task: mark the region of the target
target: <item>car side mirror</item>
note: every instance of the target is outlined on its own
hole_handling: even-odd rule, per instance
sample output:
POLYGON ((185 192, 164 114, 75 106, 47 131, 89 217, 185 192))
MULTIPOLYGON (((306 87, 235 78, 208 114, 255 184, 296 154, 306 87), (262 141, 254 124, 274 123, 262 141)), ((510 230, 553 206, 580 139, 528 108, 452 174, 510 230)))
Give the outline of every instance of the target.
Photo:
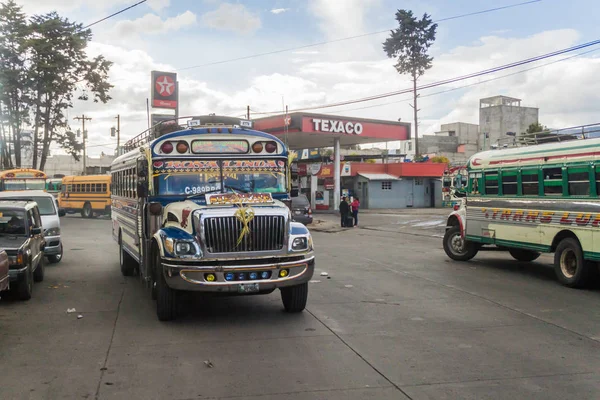
POLYGON ((64 208, 59 208, 58 213, 59 217, 64 217, 66 214, 66 212, 64 208))
POLYGON ((38 235, 42 233, 42 228, 40 227, 33 227, 31 230, 32 235, 38 235))

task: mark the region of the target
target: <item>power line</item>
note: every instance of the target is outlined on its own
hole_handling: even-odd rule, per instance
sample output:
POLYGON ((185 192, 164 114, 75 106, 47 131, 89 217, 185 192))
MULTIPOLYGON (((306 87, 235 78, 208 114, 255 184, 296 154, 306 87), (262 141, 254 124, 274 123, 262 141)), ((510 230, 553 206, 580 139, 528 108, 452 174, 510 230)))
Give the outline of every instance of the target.
POLYGON ((146 2, 148 0, 141 0, 141 1, 118 11, 108 16, 94 22, 82 28, 82 30, 89 28, 99 23, 109 19, 126 11, 146 2))
MULTIPOLYGON (((240 57, 222 60, 178 69, 177 71, 181 71, 198 68, 222 64, 265 56, 277 54, 314 47, 321 46, 327 44, 351 40, 389 32, 391 29, 383 30, 357 35, 324 41, 296 47, 282 49, 240 57)), ((436 23, 452 20, 465 17, 483 14, 502 10, 530 4, 540 2, 543 0, 531 0, 525 2, 499 7, 448 17, 433 22, 436 23)))
MULTIPOLYGON (((600 48, 595 48, 597 49, 590 50, 571 56, 560 59, 522 70, 512 73, 465 85, 458 87, 419 96, 421 98, 429 97, 454 91, 461 90, 465 88, 474 86, 505 78, 548 66, 584 55, 595 52, 600 50, 600 48)), ((329 111, 329 113, 336 113, 353 111, 374 108, 394 104, 396 104, 412 100, 412 97, 405 99, 373 105, 349 109, 329 111)))
MULTIPOLYGON (((448 84, 504 70, 527 64, 588 47, 600 44, 600 40, 596 40, 590 42, 538 56, 515 62, 469 74, 427 84, 417 87, 417 91, 448 84)), ((363 98, 316 106, 312 106, 289 110, 289 112, 294 112, 329 108, 358 103, 375 100, 407 93, 412 93, 414 88, 408 88, 397 91, 374 95, 363 98)), ((280 111, 272 111, 263 114, 278 114, 280 111)))

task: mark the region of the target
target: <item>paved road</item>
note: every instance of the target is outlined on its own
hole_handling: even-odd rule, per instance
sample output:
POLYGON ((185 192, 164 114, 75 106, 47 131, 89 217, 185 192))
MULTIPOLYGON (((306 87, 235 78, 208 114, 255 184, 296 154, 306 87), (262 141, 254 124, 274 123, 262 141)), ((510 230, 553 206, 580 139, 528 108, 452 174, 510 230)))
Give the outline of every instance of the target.
POLYGON ((519 263, 498 252, 483 254, 470 263, 454 263, 444 256, 439 237, 363 229, 352 229, 337 233, 315 233, 319 270, 311 285, 308 310, 300 315, 286 315, 277 294, 249 298, 191 299, 181 319, 172 323, 157 322, 152 301, 136 279, 120 277, 116 247, 110 236, 110 221, 67 217, 62 219, 66 253, 63 263, 47 268, 46 280, 34 287, 34 298, 27 303, 0 299, 0 399, 205 399, 209 398, 270 400, 339 399, 600 399, 600 289, 581 291, 562 288, 554 279, 547 255, 534 264, 519 263), (67 308, 76 308, 77 313, 66 314, 67 308), (328 272, 331 279, 319 276, 322 271, 328 272))

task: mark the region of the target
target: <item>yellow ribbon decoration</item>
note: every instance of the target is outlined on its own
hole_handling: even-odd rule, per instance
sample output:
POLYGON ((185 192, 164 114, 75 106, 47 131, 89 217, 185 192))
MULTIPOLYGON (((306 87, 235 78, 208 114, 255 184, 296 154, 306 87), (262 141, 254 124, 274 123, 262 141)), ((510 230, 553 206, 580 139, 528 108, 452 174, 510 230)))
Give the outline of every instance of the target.
POLYGON ((244 206, 243 199, 238 196, 234 202, 238 209, 234 215, 242 224, 242 229, 239 236, 237 240, 236 247, 240 245, 243 240, 245 236, 247 236, 251 233, 249 223, 254 219, 255 213, 251 206, 244 206))

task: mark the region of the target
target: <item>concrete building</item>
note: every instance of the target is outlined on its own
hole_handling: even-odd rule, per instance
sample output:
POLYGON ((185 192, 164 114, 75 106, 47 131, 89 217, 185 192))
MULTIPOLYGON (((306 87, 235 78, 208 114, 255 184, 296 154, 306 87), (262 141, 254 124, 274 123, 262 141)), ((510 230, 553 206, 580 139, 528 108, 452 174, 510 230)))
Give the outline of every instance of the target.
MULTIPOLYGON (((45 166, 44 171, 48 176, 61 175, 67 176, 76 175, 82 175, 83 171, 83 159, 81 158, 77 162, 71 155, 56 155, 48 158, 45 166)), ((87 157, 86 162, 86 169, 87 175, 105 174, 109 172, 111 164, 115 157, 107 155, 105 155, 98 157, 87 157)))
MULTIPOLYGON (((433 135, 425 135, 419 138, 419 150, 422 155, 432 156, 445 156, 453 163, 465 163, 471 156, 477 152, 478 148, 477 142, 478 138, 478 125, 469 123, 458 122, 441 125, 440 130, 433 135)), ((414 139, 409 141, 404 141, 400 143, 400 151, 407 155, 407 159, 413 159, 415 154, 414 149, 414 139)))
POLYGON ((480 99, 479 116, 479 127, 478 150, 488 150, 493 146, 497 146, 499 142, 505 141, 508 136, 516 136, 526 131, 530 124, 538 123, 539 113, 539 109, 532 107, 522 107, 520 99, 503 96, 496 96, 480 99))

